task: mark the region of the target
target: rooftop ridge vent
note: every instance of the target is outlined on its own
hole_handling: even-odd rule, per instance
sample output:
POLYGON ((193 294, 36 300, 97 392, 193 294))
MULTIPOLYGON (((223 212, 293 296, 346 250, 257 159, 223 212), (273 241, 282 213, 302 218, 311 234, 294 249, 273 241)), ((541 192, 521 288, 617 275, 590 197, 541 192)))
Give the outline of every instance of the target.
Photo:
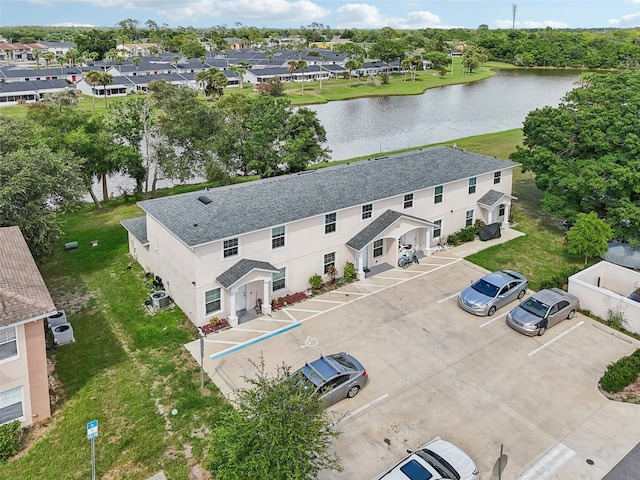
POLYGON ((198 200, 202 203, 206 205, 207 205, 210 203, 212 203, 212 201, 209 197, 202 195, 198 197, 198 200))

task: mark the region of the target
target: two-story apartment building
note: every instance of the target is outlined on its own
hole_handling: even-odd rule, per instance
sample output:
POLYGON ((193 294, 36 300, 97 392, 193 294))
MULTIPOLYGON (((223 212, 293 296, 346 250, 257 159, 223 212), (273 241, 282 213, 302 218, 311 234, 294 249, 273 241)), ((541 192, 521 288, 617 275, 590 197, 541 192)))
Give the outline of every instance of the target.
POLYGON ((260 300, 264 312, 270 313, 270 300, 310 288, 309 278, 316 273, 325 277, 333 265, 341 275, 347 261, 354 264, 361 280, 370 266, 385 263, 397 265, 399 242, 407 243, 428 254, 433 246, 447 235, 481 219, 488 223, 501 221, 507 226, 511 202, 512 174, 516 163, 445 147, 427 149, 207 190, 138 202, 146 215, 121 222, 128 232, 130 254, 148 271, 161 278, 168 293, 195 325, 202 326, 213 317, 226 317, 233 326, 244 311, 253 308, 260 300))
POLYGON ((50 406, 46 354, 44 320, 57 312, 47 288, 18 226, 0 228, 0 425, 19 419, 23 426, 29 426, 36 421, 50 417, 50 406))

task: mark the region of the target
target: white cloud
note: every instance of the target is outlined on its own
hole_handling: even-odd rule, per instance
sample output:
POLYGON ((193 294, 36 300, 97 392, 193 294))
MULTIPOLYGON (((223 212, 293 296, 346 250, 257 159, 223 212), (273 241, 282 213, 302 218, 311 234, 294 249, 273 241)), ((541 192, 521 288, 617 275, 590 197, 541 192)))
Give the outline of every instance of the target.
MULTIPOLYGON (((616 19, 611 19, 607 20, 607 24, 613 26, 634 26, 638 24, 637 19, 640 18, 640 12, 638 13, 628 14, 616 19)), ((640 0, 638 0, 633 3, 640 3, 640 0)))
POLYGON ((410 12, 403 18, 391 17, 383 15, 377 7, 367 4, 346 4, 336 10, 339 15, 338 28, 381 28, 386 26, 398 29, 439 28, 450 28, 450 27, 442 25, 439 16, 428 11, 418 11, 410 12))
MULTIPOLYGON (((520 29, 540 29, 544 28, 549 27, 556 29, 562 29, 569 28, 569 25, 565 23, 552 20, 547 20, 543 21, 515 21, 515 28, 520 29)), ((504 29, 510 29, 513 25, 512 20, 497 20, 493 23, 499 28, 504 29)))
POLYGON ((64 22, 65 23, 60 23, 52 24, 49 26, 56 27, 95 27, 95 25, 91 24, 84 23, 64 22))
POLYGON ((184 19, 230 17, 240 20, 248 19, 269 22, 284 20, 295 22, 300 21, 316 21, 327 16, 331 12, 309 0, 29 0, 33 3, 85 3, 104 8, 127 10, 137 9, 155 12, 167 19, 184 19))

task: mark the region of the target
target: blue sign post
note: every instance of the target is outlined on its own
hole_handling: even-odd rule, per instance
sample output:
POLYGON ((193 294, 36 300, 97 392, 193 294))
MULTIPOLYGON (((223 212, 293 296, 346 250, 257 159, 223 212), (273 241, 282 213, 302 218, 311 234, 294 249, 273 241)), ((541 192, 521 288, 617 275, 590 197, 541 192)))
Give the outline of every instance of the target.
POLYGON ((98 420, 93 420, 87 424, 87 439, 91 441, 91 458, 92 476, 92 480, 95 480, 95 444, 94 442, 96 437, 98 437, 98 420))

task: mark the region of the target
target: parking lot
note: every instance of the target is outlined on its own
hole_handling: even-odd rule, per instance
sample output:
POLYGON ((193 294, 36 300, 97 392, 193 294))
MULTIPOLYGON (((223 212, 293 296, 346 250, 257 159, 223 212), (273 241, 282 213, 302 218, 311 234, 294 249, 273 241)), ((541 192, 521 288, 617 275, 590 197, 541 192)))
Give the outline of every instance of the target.
MULTIPOLYGON (((205 370, 224 394, 233 395, 233 390, 243 385, 242 377, 255 372, 251 363, 263 356, 268 369, 282 362, 296 368, 322 354, 347 351, 363 362, 370 376, 370 384, 353 399, 345 399, 330 409, 343 433, 336 444, 345 472, 325 472, 321 478, 369 479, 399 460, 408 448, 415 449, 438 435, 457 444, 474 458, 484 479, 498 478, 495 470, 502 443, 507 460, 502 479, 600 479, 635 446, 640 437, 639 406, 608 401, 597 389, 597 383, 608 364, 634 351, 639 343, 581 315, 549 329, 543 337, 528 338, 508 328, 503 320, 510 306, 498 311, 493 317, 476 317, 457 308, 456 294, 486 272, 475 265, 445 253, 421 259, 421 263, 406 270, 395 269, 275 312, 271 318, 251 321, 231 330, 208 336, 205 345, 205 370)), ((198 341, 186 346, 200 362, 198 341)))

